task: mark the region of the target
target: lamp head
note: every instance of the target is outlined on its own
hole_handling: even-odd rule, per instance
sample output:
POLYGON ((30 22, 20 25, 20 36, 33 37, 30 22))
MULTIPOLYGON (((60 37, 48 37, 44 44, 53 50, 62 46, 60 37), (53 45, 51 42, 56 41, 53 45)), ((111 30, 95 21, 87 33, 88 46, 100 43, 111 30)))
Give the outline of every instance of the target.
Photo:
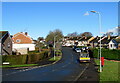
POLYGON ((96 13, 97 13, 97 12, 93 10, 89 12, 96 13))

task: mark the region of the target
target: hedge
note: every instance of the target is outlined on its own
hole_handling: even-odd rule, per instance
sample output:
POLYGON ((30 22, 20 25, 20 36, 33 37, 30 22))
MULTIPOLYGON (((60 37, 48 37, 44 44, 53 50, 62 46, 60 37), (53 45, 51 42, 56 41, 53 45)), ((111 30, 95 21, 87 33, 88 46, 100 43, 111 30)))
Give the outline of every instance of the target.
POLYGON ((28 55, 3 55, 2 58, 2 62, 10 62, 11 65, 15 65, 16 63, 16 65, 20 64, 24 64, 26 61, 26 56, 28 55))
MULTIPOLYGON (((120 60, 120 50, 116 49, 110 50, 112 49, 103 49, 102 47, 101 52, 101 56, 105 58, 105 59, 116 60, 120 60)), ((92 49, 94 57, 96 58, 100 58, 97 56, 99 56, 98 53, 98 49, 92 49)))
POLYGON ((48 53, 50 52, 47 51, 43 51, 39 53, 32 53, 25 55, 2 55, 2 62, 10 62, 10 65, 14 65, 25 64, 29 64, 39 62, 39 61, 44 59, 48 57, 48 53))

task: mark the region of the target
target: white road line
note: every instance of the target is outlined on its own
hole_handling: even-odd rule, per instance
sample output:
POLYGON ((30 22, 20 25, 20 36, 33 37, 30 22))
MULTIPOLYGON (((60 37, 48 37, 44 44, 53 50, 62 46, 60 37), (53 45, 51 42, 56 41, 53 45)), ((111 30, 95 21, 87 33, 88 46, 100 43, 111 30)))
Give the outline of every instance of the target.
MULTIPOLYGON (((60 60, 56 61, 51 64, 44 65, 40 66, 38 66, 31 68, 22 70, 16 71, 18 72, 13 72, 9 74, 1 75, 4 76, 11 75, 17 73, 28 71, 38 68, 46 67, 47 66, 56 64, 56 63, 60 60)), ((66 67, 67 65, 71 64, 71 62, 66 65, 62 66, 62 68, 66 67)), ((56 70, 52 70, 52 72, 59 70, 57 68, 56 70)), ((73 55, 71 53, 72 57, 72 62, 73 60, 73 55)), ((62 55, 61 57, 60 61, 62 59, 62 55)))
POLYGON ((87 65, 83 70, 76 78, 75 80, 72 81, 77 81, 85 71, 88 67, 89 65, 88 63, 87 65))
MULTIPOLYGON (((55 63, 45 65, 33 67, 33 68, 26 69, 17 71, 18 72, 13 72, 9 74, 1 75, 4 76, 11 75, 17 73, 28 71, 38 68, 46 67, 47 66, 52 65, 58 62, 60 60, 53 62, 55 63)), ((62 59, 62 56, 61 57, 62 59)))

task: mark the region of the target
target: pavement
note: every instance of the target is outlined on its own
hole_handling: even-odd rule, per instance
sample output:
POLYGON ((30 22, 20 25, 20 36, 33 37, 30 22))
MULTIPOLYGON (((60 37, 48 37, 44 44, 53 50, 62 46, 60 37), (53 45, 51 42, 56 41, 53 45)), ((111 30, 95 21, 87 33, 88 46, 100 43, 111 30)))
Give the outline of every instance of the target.
POLYGON ((93 57, 92 59, 88 66, 82 75, 81 75, 77 81, 87 82, 98 83, 99 83, 99 74, 97 70, 97 67, 95 63, 93 57))
POLYGON ((72 49, 67 47, 64 47, 63 50, 63 56, 61 60, 57 62, 55 63, 57 64, 47 65, 52 63, 54 62, 49 62, 47 59, 41 62, 39 62, 39 65, 41 66, 29 68, 24 70, 18 69, 19 70, 7 69, 8 70, 4 69, 3 72, 3 83, 7 83, 9 82, 13 83, 20 82, 31 83, 31 82, 35 83, 40 82, 38 83, 43 82, 41 83, 48 82, 56 82, 54 83, 59 82, 68 82, 68 81, 73 83, 74 82, 78 82, 78 83, 82 81, 83 82, 89 82, 98 83, 99 79, 99 76, 95 66, 94 60, 92 59, 90 63, 79 63, 77 60, 79 56, 79 54, 72 51, 72 49), (45 65, 47 66, 42 66, 45 65))

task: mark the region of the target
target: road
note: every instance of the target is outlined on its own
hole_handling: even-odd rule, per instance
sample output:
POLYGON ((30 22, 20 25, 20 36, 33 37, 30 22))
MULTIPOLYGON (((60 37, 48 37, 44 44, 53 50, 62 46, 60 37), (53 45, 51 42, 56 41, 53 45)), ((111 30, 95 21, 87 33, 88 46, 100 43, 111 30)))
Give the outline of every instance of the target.
POLYGON ((29 68, 24 70, 20 69, 3 69, 3 81, 77 81, 80 76, 85 70, 88 65, 88 63, 86 64, 80 64, 78 60, 77 61, 78 57, 79 54, 72 51, 72 48, 67 47, 63 47, 63 51, 62 49, 63 52, 62 59, 55 64, 54 64, 47 66, 43 67, 39 67, 29 68))

